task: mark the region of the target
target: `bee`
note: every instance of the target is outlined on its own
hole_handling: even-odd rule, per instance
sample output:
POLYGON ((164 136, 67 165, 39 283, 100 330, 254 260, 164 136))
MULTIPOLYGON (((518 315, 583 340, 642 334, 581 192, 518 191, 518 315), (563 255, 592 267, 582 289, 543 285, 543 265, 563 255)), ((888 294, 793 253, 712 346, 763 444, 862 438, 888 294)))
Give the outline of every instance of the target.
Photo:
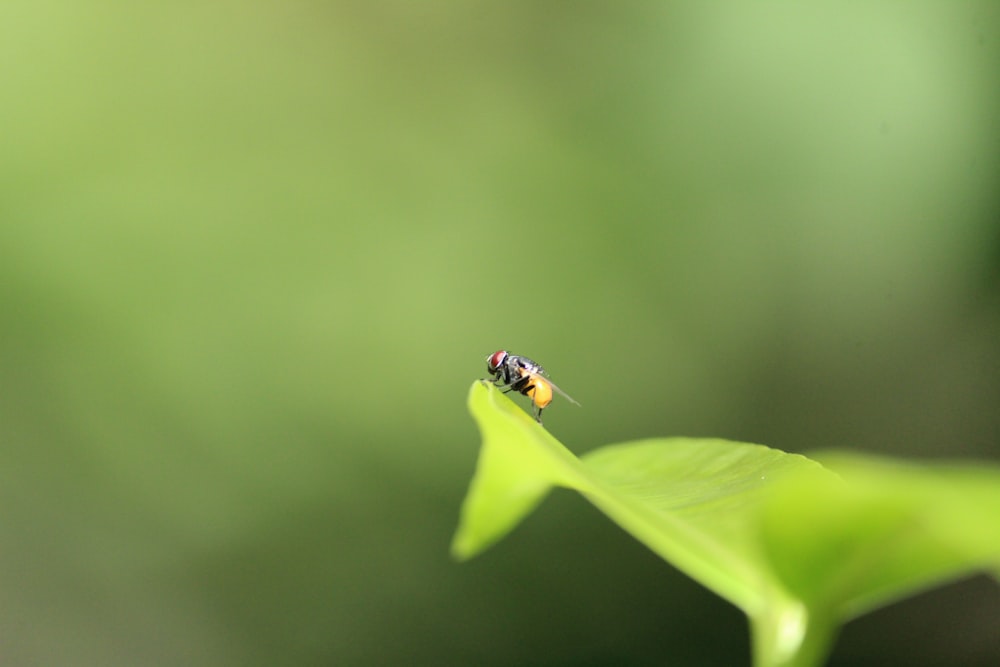
POLYGON ((543 368, 537 362, 522 356, 512 355, 504 350, 498 350, 486 358, 488 372, 492 375, 492 382, 506 393, 512 390, 519 392, 532 400, 534 418, 541 424, 540 413, 552 402, 554 390, 572 403, 579 405, 577 401, 564 392, 549 379, 543 368))

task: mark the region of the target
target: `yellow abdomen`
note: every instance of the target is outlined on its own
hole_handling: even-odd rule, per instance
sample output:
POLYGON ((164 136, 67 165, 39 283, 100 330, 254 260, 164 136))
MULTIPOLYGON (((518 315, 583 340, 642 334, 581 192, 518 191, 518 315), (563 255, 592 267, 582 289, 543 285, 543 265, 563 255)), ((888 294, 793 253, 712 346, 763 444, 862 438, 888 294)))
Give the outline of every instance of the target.
POLYGON ((539 409, 543 409, 551 403, 553 395, 552 385, 541 378, 537 376, 531 380, 532 387, 526 393, 532 400, 539 409))

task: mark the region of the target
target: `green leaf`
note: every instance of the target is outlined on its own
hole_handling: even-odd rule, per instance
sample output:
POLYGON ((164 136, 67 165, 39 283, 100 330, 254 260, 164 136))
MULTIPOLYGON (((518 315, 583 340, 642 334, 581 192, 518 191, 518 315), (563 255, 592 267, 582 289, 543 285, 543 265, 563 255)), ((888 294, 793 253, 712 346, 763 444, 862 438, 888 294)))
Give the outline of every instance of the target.
POLYGON ((482 444, 476 472, 469 492, 463 504, 460 527, 452 543, 452 553, 456 558, 465 559, 472 557, 509 532, 537 505, 552 486, 559 484, 573 488, 573 472, 578 463, 577 459, 536 422, 488 382, 475 382, 470 393, 469 405, 480 426, 482 444))
POLYGON ((920 465, 846 452, 827 452, 816 456, 847 482, 834 486, 809 484, 799 480, 780 488, 770 501, 761 528, 771 566, 793 594, 825 609, 837 619, 846 620, 923 589, 977 571, 997 571, 1000 561, 1000 467, 986 463, 920 465))
POLYGON ((756 666, 805 666, 821 664, 840 624, 851 617, 926 586, 978 569, 999 570, 1000 554, 1000 470, 981 465, 918 467, 834 452, 823 456, 829 468, 809 459, 761 446, 720 440, 680 438, 649 440, 604 447, 578 459, 489 383, 476 382, 468 399, 483 436, 482 451, 452 546, 457 558, 473 557, 514 528, 554 485, 576 490, 657 554, 741 609, 750 617, 756 666))

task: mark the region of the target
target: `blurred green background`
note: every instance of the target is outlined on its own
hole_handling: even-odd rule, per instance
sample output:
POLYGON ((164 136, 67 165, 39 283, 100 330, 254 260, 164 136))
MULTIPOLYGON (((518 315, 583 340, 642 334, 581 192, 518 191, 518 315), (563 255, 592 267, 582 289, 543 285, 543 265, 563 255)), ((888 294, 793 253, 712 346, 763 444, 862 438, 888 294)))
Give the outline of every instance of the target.
MULTIPOLYGON (((1000 6, 996 2, 854 3, 821 8, 727 3, 154 2, 7 0, 0 11, 0 665, 748 665, 746 624, 738 612, 666 566, 571 493, 557 493, 503 545, 466 565, 452 562, 446 551, 479 446, 464 400, 487 355, 500 347, 538 359, 583 408, 556 399, 545 425, 578 454, 607 443, 658 435, 720 436, 800 451, 835 445, 904 456, 1000 458, 1000 6)), ((1000 593, 985 579, 974 579, 864 617, 846 627, 832 664, 993 665, 1000 663, 1000 593)))

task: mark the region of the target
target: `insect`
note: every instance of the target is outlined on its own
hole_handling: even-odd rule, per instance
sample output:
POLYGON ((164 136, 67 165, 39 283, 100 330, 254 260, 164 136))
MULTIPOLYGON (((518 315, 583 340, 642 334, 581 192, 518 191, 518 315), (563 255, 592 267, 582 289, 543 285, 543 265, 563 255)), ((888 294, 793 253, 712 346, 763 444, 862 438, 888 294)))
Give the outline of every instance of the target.
POLYGON ((541 424, 540 414, 551 403, 554 391, 560 394, 574 404, 580 404, 554 384, 539 364, 526 357, 509 354, 506 350, 498 350, 486 358, 488 372, 493 376, 492 381, 506 393, 514 390, 532 399, 534 418, 541 424))

